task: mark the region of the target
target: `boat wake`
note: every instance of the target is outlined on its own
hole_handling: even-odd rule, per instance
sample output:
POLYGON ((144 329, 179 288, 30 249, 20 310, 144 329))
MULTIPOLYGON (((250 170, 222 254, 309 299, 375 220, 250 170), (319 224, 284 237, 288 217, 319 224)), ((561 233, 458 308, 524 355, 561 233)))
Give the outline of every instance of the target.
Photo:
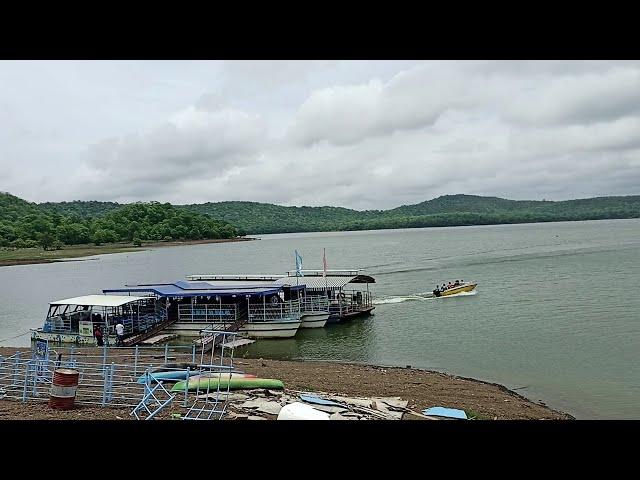
POLYGON ((408 301, 422 301, 428 298, 420 295, 409 295, 407 296, 395 296, 386 298, 374 299, 372 304, 376 305, 393 304, 400 303, 408 301))
POLYGON ((432 292, 424 292, 411 295, 399 296, 393 296, 384 298, 374 299, 372 304, 376 305, 393 304, 400 303, 408 301, 420 301, 431 300, 437 298, 443 299, 446 298, 453 298, 467 296, 473 296, 477 294, 477 290, 474 290, 470 292, 461 292, 457 294, 440 297, 435 297, 432 292))

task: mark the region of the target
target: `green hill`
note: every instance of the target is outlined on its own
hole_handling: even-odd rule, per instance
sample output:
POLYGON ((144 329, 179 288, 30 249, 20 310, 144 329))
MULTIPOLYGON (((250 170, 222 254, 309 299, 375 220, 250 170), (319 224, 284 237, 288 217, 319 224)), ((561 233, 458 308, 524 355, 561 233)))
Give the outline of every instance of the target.
POLYGON ((0 246, 31 246, 61 242, 65 244, 100 243, 140 240, 162 240, 224 238, 247 234, 430 227, 585 220, 616 218, 640 218, 640 196, 603 197, 563 201, 518 201, 499 198, 467 195, 447 195, 413 205, 404 205, 393 209, 360 211, 339 207, 289 207, 265 203, 234 201, 173 206, 167 203, 150 202, 124 205, 112 202, 81 201, 35 204, 6 193, 0 193, 0 246))
POLYGON ((107 202, 74 202, 62 204, 49 204, 40 205, 27 202, 7 193, 0 193, 0 247, 21 248, 30 248, 40 245, 46 249, 59 248, 63 245, 97 244, 121 242, 125 241, 139 244, 143 241, 213 239, 231 238, 237 236, 237 229, 226 222, 188 210, 156 202, 130 204, 121 206, 107 202))
POLYGON ((406 228, 540 222, 619 218, 640 218, 640 196, 604 197, 556 202, 550 201, 517 201, 498 198, 466 195, 446 195, 414 205, 407 205, 388 210, 378 210, 360 211, 337 207, 289 207, 253 202, 226 202, 185 205, 179 207, 188 209, 229 222, 248 234, 316 231, 406 228))

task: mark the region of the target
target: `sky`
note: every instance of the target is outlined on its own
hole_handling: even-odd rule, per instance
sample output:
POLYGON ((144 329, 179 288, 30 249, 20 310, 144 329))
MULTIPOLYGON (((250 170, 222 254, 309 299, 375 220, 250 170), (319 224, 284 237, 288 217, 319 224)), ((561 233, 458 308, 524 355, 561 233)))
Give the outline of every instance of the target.
POLYGON ((358 209, 384 209, 420 202, 448 194, 486 195, 512 199, 559 200, 600 196, 640 194, 640 61, 318 61, 0 61, 0 189, 34 202, 84 200, 128 202, 153 200, 178 204, 239 200, 275 203, 283 205, 340 206, 358 209))

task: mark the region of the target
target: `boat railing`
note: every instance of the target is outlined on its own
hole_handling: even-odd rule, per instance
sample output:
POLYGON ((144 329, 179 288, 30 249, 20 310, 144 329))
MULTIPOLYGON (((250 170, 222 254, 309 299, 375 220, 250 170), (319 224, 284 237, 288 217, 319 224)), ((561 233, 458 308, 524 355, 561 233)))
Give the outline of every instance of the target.
POLYGON ((46 318, 44 325, 43 332, 59 333, 72 333, 72 319, 68 316, 63 317, 61 316, 55 316, 46 318))
POLYGON ((348 291, 342 291, 338 298, 329 301, 329 311, 333 314, 345 314, 363 311, 371 307, 372 305, 372 300, 370 292, 353 290, 348 291))
POLYGON ((235 304, 223 304, 218 303, 214 304, 208 304, 178 305, 178 318, 180 322, 233 322, 237 320, 237 309, 235 304))
POLYGON ((327 297, 321 296, 307 296, 302 299, 301 307, 302 311, 311 312, 329 312, 329 302, 327 297))
POLYGON ((281 302, 277 304, 249 304, 248 309, 248 321, 252 322, 271 321, 300 319, 300 300, 290 300, 292 301, 281 302))

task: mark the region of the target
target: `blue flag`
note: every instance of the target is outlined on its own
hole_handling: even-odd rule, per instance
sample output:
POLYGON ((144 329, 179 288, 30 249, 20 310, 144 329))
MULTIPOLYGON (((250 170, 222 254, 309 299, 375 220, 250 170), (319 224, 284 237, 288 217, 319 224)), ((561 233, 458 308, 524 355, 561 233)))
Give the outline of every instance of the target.
POLYGON ((302 258, 297 251, 298 250, 295 250, 296 270, 296 276, 303 276, 302 271, 302 258))

